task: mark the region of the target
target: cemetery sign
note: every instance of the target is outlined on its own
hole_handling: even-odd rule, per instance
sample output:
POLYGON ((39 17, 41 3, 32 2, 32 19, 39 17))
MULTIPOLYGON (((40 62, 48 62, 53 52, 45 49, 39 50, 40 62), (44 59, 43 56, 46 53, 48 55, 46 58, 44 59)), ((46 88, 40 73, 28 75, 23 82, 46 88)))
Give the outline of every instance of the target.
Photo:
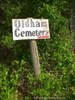
POLYGON ((13 40, 18 40, 33 39, 46 39, 50 38, 49 28, 49 24, 48 19, 36 19, 28 18, 26 19, 12 19, 12 26, 13 36, 13 40))

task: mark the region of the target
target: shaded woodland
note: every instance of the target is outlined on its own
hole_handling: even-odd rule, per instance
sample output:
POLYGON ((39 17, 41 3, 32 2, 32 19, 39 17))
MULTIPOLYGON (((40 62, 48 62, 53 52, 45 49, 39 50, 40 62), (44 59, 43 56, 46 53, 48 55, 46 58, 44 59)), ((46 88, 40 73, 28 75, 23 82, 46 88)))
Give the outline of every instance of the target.
POLYGON ((48 98, 54 97, 58 97, 67 100, 75 100, 75 1, 73 0, 62 0, 64 1, 58 0, 9 0, 0 0, 0 100, 48 100, 48 98), (50 34, 51 38, 50 39, 38 40, 36 41, 37 43, 39 55, 40 62, 41 72, 40 76, 36 79, 33 68, 32 60, 30 52, 30 48, 29 41, 24 40, 20 41, 13 41, 12 34, 12 19, 15 18, 30 18, 28 17, 37 18, 45 18, 49 19, 50 34), (35 98, 39 97, 38 98, 38 99, 35 98), (40 98, 43 97, 43 99, 40 98))

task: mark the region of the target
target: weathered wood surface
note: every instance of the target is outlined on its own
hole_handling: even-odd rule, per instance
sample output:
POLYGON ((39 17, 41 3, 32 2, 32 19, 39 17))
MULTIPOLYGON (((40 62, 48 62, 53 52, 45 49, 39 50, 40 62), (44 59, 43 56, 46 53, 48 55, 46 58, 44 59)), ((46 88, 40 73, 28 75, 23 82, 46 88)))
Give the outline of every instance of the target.
POLYGON ((35 40, 30 40, 30 45, 32 58, 34 70, 35 76, 38 77, 40 73, 40 64, 39 60, 38 51, 37 45, 35 40))

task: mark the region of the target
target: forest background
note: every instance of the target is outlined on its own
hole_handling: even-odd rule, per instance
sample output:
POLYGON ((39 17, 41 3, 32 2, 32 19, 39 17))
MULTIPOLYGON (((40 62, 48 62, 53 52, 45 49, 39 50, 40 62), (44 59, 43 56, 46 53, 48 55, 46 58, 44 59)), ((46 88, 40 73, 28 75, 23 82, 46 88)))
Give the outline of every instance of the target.
POLYGON ((74 100, 75 98, 75 57, 74 49, 72 47, 72 39, 75 38, 75 32, 71 32, 71 26, 70 28, 71 20, 70 22, 71 17, 71 13, 72 1, 68 0, 0 0, 0 100, 22 100, 20 99, 27 100, 35 100, 34 97, 63 97, 67 99, 65 100, 74 100), (41 73, 38 79, 35 78, 34 73, 30 51, 29 41, 23 40, 25 41, 13 41, 12 36, 12 19, 15 18, 30 18, 28 17, 37 18, 45 18, 49 19, 50 31, 51 38, 49 39, 41 40, 37 40, 37 43, 39 55, 41 69, 41 73))

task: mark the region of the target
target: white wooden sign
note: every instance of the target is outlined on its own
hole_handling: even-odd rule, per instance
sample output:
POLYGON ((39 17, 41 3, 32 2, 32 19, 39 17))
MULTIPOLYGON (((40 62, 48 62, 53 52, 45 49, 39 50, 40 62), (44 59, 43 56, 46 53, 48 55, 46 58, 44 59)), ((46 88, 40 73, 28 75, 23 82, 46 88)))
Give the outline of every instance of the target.
POLYGON ((33 39, 46 39, 50 38, 49 25, 48 19, 36 19, 29 18, 25 19, 12 19, 12 26, 13 36, 13 40, 18 40, 33 39))

